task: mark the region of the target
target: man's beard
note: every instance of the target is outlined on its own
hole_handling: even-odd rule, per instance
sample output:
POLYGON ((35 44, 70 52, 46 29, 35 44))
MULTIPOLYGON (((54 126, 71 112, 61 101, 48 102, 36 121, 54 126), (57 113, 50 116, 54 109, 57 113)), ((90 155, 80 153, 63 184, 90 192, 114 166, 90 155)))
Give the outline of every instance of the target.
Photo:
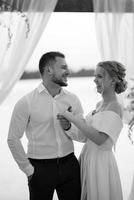
POLYGON ((61 80, 63 79, 59 79, 55 77, 53 77, 52 81, 58 85, 62 87, 66 87, 68 84, 65 82, 61 80))

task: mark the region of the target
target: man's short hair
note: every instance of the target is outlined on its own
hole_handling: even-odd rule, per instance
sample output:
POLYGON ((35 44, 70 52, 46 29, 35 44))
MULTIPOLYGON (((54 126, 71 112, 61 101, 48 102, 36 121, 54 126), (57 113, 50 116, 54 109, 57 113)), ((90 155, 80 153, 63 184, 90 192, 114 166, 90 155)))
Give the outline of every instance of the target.
POLYGON ((66 58, 64 57, 66 56, 62 53, 58 52, 51 51, 53 52, 50 52, 43 54, 41 58, 40 57, 39 66, 39 70, 41 75, 43 75, 45 67, 47 66, 49 62, 54 61, 56 61, 56 57, 66 58))

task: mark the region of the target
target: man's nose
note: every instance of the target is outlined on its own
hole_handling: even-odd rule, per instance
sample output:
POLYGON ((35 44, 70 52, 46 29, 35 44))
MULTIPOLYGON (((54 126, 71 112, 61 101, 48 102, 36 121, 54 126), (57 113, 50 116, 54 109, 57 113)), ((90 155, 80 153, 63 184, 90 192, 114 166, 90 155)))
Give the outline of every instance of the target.
POLYGON ((94 78, 94 82, 97 83, 97 78, 94 78))
POLYGON ((69 75, 72 73, 70 71, 67 67, 66 72, 66 74, 69 75))

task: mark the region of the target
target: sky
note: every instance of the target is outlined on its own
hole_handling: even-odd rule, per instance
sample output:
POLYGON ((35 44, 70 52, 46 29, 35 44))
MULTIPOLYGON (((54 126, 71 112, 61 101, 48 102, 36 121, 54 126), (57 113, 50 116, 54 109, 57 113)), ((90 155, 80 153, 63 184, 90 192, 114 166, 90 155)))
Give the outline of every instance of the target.
POLYGON ((38 63, 40 58, 42 54, 46 53, 48 51, 59 51, 65 54, 66 58, 66 60, 69 66, 73 71, 77 71, 81 69, 82 68, 88 69, 90 68, 94 68, 99 61, 100 61, 100 57, 98 47, 96 36, 95 22, 93 13, 54 13, 56 12, 52 13, 50 18, 40 39, 28 64, 26 68, 27 71, 34 71, 38 70, 38 63))

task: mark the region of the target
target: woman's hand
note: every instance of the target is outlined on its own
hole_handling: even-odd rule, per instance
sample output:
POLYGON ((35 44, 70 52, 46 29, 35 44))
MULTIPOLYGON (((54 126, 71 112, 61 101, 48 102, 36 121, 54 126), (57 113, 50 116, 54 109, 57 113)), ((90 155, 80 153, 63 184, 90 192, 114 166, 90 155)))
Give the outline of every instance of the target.
POLYGON ((63 115, 59 114, 58 113, 57 118, 60 122, 61 127, 65 130, 67 131, 68 130, 71 128, 71 124, 69 120, 66 119, 63 115))
POLYGON ((65 130, 67 131, 68 130, 71 128, 71 122, 74 122, 71 120, 73 116, 71 112, 72 112, 72 108, 70 105, 67 110, 68 111, 63 112, 65 113, 59 114, 58 113, 57 118, 60 122, 61 127, 65 130))
POLYGON ((75 117, 71 112, 67 111, 66 111, 63 113, 58 115, 60 119, 61 118, 64 118, 69 121, 72 122, 74 122, 75 118, 75 117))

